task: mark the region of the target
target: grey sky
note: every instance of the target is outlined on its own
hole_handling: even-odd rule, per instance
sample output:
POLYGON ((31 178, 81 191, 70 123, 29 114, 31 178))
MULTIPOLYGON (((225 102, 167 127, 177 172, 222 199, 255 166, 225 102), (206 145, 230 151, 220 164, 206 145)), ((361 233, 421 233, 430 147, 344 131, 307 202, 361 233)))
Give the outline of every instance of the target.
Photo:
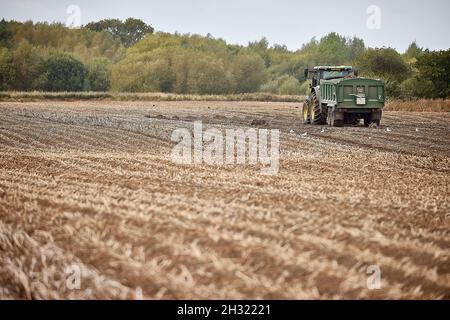
POLYGON ((258 40, 264 36, 272 43, 286 44, 289 49, 296 49, 313 37, 319 38, 328 33, 334 31, 346 36, 357 36, 363 38, 367 45, 372 47, 391 46, 403 52, 414 39, 421 46, 433 49, 446 49, 450 47, 450 0, 343 0, 339 1, 321 0, 316 1, 296 0, 192 0, 188 1, 178 0, 108 0, 8 0, 0 0, 0 17, 5 19, 66 22, 68 15, 65 11, 70 4, 79 5, 81 12, 81 24, 105 18, 123 18, 132 17, 139 18, 153 25, 156 30, 169 32, 194 33, 205 35, 209 32, 216 37, 220 37, 231 43, 245 44, 251 40, 258 40), (381 29, 369 29, 366 24, 369 15, 365 12, 370 5, 377 5, 381 10, 381 29))

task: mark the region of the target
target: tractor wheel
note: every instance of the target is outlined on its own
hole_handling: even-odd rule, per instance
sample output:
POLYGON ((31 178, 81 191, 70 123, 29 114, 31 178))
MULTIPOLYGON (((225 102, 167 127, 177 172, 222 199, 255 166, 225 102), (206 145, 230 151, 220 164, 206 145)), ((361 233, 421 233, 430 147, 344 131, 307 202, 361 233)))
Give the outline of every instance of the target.
POLYGON ((310 120, 311 124, 325 124, 326 122, 326 114, 324 115, 321 111, 319 100, 315 92, 312 92, 310 106, 311 104, 310 111, 310 120))
POLYGON ((310 117, 309 104, 305 102, 303 105, 303 111, 302 109, 303 119, 303 124, 309 124, 310 122, 310 117))

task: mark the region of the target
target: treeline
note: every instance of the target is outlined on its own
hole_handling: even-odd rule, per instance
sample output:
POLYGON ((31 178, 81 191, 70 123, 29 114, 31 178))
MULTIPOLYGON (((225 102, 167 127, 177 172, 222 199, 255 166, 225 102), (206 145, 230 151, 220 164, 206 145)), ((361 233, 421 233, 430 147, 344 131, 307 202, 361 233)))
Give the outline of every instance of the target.
POLYGON ((0 21, 0 90, 41 91, 107 91, 132 92, 161 92, 185 94, 226 94, 260 92, 288 95, 300 95, 306 93, 308 87, 303 70, 314 65, 354 65, 362 75, 385 79, 389 96, 400 98, 444 98, 450 96, 450 51, 431 51, 420 48, 414 41, 403 55, 390 48, 367 48, 362 39, 344 37, 332 32, 319 40, 313 39, 296 51, 291 51, 281 45, 270 45, 265 38, 244 46, 227 44, 224 40, 207 36, 155 33, 153 27, 137 19, 130 18, 124 21, 110 19, 90 23, 79 29, 69 29, 61 24, 55 24, 7 21, 0 21))

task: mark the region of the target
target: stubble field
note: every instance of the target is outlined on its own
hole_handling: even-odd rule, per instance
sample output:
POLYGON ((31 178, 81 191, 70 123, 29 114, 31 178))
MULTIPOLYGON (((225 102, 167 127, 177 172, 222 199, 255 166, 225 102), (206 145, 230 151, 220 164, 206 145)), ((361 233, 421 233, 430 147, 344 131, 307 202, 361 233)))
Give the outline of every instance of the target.
POLYGON ((0 298, 5 299, 107 299, 111 298, 126 299, 332 299, 337 298, 450 299, 450 112, 384 112, 381 128, 348 127, 338 128, 302 126, 297 103, 169 101, 149 102, 97 101, 70 102, 43 101, 39 102, 0 102, 0 298), (175 128, 192 128, 194 120, 202 120, 204 127, 227 128, 249 128, 255 119, 260 121, 260 127, 281 129, 279 174, 262 176, 258 165, 179 165, 171 162, 170 153, 174 145, 170 138, 175 128), (374 265, 381 270, 381 289, 371 290, 367 286, 367 268, 374 265), (67 282, 78 269, 81 273, 79 290, 71 288, 67 282))

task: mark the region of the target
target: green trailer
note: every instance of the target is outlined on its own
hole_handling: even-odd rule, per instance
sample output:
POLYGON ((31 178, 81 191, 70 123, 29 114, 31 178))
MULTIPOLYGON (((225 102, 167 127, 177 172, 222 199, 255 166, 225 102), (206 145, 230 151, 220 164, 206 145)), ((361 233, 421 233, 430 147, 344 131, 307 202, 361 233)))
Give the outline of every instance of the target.
POLYGON ((312 75, 312 82, 310 86, 310 95, 308 95, 303 106, 303 120, 304 124, 327 124, 331 126, 341 126, 345 124, 354 124, 363 119, 365 126, 374 125, 379 127, 385 100, 385 88, 383 80, 379 80, 364 78, 359 78, 351 66, 318 66, 311 70, 305 69, 305 77, 312 75))

